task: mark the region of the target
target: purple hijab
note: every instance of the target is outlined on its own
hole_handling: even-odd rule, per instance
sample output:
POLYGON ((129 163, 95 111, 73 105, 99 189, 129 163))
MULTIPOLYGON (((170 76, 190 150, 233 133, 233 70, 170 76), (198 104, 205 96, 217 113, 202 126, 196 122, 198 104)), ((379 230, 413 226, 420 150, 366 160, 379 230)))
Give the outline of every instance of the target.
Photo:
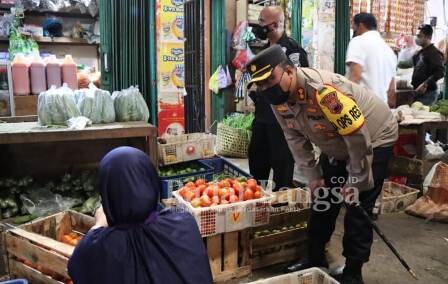
POLYGON ((159 189, 159 180, 156 170, 145 153, 134 148, 128 147, 120 147, 108 153, 100 163, 100 190, 103 207, 109 226, 105 228, 100 228, 89 231, 76 248, 68 264, 68 272, 75 284, 96 284, 105 283, 109 284, 118 283, 122 284, 177 283, 212 283, 212 279, 207 254, 196 223, 192 216, 187 213, 174 212, 167 209, 162 210, 158 207, 159 189))

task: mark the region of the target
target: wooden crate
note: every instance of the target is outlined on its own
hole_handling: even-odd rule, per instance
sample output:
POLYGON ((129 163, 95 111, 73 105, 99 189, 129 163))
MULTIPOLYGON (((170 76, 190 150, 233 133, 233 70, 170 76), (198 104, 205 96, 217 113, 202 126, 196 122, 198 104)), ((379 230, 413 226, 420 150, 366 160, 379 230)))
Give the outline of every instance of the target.
MULTIPOLYGON (((293 261, 305 256, 307 241, 307 228, 295 228, 268 235, 255 238, 255 233, 251 241, 251 256, 253 269, 257 269, 282 263, 293 261)), ((306 191, 299 189, 292 189, 275 193, 277 198, 272 205, 274 210, 270 217, 269 224, 252 229, 252 233, 265 231, 280 230, 284 227, 296 226, 298 224, 302 224, 308 221, 310 211, 309 206, 309 196, 306 191)))
POLYGON ((68 259, 74 251, 74 247, 61 242, 62 236, 74 231, 84 234, 94 225, 94 218, 72 211, 66 211, 51 216, 37 219, 31 222, 7 231, 5 235, 5 239, 9 262, 9 272, 11 277, 25 278, 34 284, 47 283, 64 283, 62 281, 69 279, 67 268, 68 259), (38 267, 40 271, 34 269, 38 267))
POLYGON ((208 255, 214 283, 225 283, 230 280, 245 277, 251 274, 252 267, 250 257, 250 229, 246 230, 220 234, 204 238, 204 242, 206 243, 208 255))
POLYGON ((15 115, 18 116, 23 116, 36 115, 37 113, 37 106, 38 96, 36 95, 28 95, 26 96, 14 96, 15 110, 15 115))

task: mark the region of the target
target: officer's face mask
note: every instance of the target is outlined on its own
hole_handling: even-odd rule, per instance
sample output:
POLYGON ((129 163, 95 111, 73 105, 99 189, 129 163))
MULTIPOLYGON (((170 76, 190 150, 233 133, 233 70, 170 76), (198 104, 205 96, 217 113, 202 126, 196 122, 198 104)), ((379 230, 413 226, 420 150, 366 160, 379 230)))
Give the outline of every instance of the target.
POLYGON ((261 40, 266 40, 269 32, 273 31, 269 29, 269 26, 274 23, 272 23, 264 26, 260 26, 262 25, 257 24, 253 26, 252 31, 257 38, 261 40))
POLYGON ((290 93, 289 89, 291 88, 292 80, 291 78, 288 89, 285 91, 282 89, 281 84, 285 71, 283 71, 282 75, 279 82, 275 85, 267 89, 260 91, 259 92, 260 95, 266 98, 268 102, 272 105, 280 105, 285 103, 289 100, 290 93))

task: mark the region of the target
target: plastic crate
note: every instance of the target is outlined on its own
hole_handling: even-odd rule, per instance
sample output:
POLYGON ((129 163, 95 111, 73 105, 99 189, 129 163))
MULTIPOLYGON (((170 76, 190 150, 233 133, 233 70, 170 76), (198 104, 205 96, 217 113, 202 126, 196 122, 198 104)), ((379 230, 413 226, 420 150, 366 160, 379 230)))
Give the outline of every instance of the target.
POLYGON ((318 268, 311 268, 305 270, 299 271, 294 273, 286 274, 249 283, 250 284, 339 284, 339 282, 337 281, 322 270, 318 268))
POLYGON ((186 134, 162 138, 167 142, 164 144, 158 143, 159 157, 159 161, 160 165, 167 165, 206 158, 215 156, 214 155, 215 136, 211 134, 199 133, 193 133, 189 134, 186 134))
POLYGON ((274 195, 264 191, 261 198, 253 200, 242 201, 237 203, 205 208, 195 208, 188 202, 184 200, 177 191, 172 193, 177 201, 179 209, 189 212, 195 219, 198 225, 202 237, 205 237, 218 234, 242 230, 251 227, 257 227, 269 223, 269 219, 271 210, 271 203, 274 198, 274 195))
POLYGON ((412 188, 408 186, 392 182, 387 181, 384 182, 381 202, 381 206, 380 206, 382 214, 403 211, 409 206, 413 204, 418 198, 419 190, 412 188), (396 195, 390 196, 385 196, 386 192, 396 195))
POLYGON ((180 167, 187 165, 194 165, 197 167, 206 169, 203 171, 198 171, 193 173, 187 174, 177 175, 165 177, 160 177, 160 185, 161 189, 160 196, 161 199, 166 199, 172 197, 172 192, 179 189, 183 185, 187 179, 203 179, 208 180, 212 179, 213 173, 213 168, 207 164, 200 161, 192 161, 188 162, 179 164, 180 167))
POLYGON ((1 284, 28 284, 28 281, 24 279, 15 279, 13 280, 1 282, 0 283, 1 284))
POLYGON ((248 173, 239 168, 230 162, 222 158, 214 158, 210 159, 207 159, 199 160, 213 169, 213 173, 210 180, 214 180, 218 175, 225 174, 230 175, 234 177, 244 177, 251 178, 252 176, 248 173))

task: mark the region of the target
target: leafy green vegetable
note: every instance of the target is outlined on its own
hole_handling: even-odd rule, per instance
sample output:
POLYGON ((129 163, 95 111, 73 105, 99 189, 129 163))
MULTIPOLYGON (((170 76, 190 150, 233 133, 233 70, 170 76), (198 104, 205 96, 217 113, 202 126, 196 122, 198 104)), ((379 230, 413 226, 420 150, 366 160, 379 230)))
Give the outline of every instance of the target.
POLYGON ((230 127, 240 129, 251 130, 253 121, 255 117, 253 113, 251 113, 247 115, 237 113, 237 114, 232 115, 225 118, 220 122, 230 127))

